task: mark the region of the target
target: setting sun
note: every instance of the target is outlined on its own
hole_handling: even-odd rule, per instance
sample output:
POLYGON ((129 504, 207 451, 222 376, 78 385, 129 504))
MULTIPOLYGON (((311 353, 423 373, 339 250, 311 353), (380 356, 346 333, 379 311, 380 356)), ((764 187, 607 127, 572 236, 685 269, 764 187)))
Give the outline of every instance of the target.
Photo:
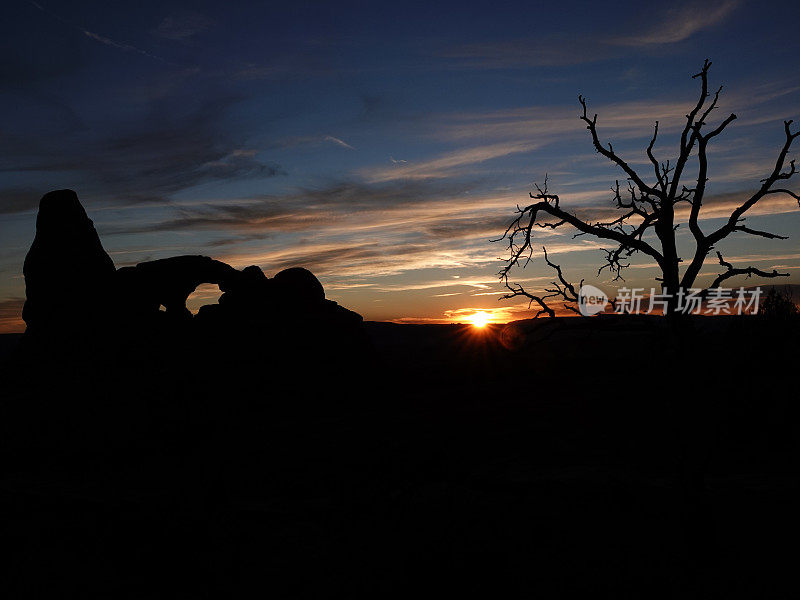
POLYGON ((473 326, 477 328, 481 328, 487 325, 490 319, 490 315, 483 311, 478 311, 471 316, 470 320, 473 326))

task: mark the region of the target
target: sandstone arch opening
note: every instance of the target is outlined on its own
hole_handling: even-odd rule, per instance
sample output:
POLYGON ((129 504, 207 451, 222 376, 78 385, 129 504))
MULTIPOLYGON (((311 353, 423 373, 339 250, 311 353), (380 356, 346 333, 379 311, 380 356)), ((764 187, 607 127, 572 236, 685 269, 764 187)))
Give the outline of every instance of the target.
POLYGON ((194 291, 187 297, 186 304, 187 309, 195 316, 203 305, 218 304, 220 298, 223 292, 217 284, 211 283, 202 283, 196 287, 194 291))

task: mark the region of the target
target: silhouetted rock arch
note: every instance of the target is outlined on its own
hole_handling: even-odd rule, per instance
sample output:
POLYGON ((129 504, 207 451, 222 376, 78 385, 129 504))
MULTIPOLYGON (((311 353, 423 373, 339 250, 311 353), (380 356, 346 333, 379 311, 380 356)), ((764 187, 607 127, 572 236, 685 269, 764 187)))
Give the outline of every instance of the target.
POLYGON ((240 270, 205 255, 184 255, 145 262, 116 270, 75 192, 61 189, 47 194, 41 200, 36 236, 24 264, 27 293, 24 315, 29 331, 38 333, 25 338, 36 343, 62 339, 68 344, 82 339, 82 348, 108 359, 120 351, 137 356, 163 356, 173 360, 202 339, 212 339, 216 348, 225 348, 226 355, 246 360, 267 357, 296 365, 300 356, 307 360, 315 356, 330 365, 363 348, 362 316, 326 298, 322 284, 310 270, 300 267, 287 268, 270 278, 255 264, 240 270), (194 319, 186 306, 187 299, 200 284, 216 284, 222 293, 217 304, 203 306, 194 319))
POLYGON ((161 305, 165 306, 168 316, 187 319, 191 315, 186 307, 186 301, 189 296, 202 283, 217 284, 223 292, 235 285, 242 273, 225 263, 203 255, 184 255, 140 263, 134 267, 121 268, 116 273, 116 290, 122 310, 133 316, 151 314, 158 311, 161 305))

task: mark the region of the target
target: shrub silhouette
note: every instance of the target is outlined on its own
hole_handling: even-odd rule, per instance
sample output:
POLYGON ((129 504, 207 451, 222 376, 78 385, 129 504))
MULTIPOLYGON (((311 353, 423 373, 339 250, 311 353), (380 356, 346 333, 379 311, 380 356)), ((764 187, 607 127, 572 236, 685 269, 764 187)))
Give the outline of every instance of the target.
POLYGON ((794 301, 790 287, 779 288, 772 286, 767 292, 764 298, 761 310, 762 315, 768 318, 779 319, 785 319, 794 318, 800 315, 800 310, 794 301))

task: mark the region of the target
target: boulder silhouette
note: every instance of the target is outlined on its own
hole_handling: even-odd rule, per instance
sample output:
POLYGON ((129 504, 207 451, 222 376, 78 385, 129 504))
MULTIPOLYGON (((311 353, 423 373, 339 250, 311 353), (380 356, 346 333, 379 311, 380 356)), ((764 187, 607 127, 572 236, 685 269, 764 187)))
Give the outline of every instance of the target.
POLYGON ((198 316, 205 318, 211 315, 234 319, 252 320, 269 313, 276 308, 274 288, 274 282, 266 277, 260 267, 252 265, 242 270, 238 278, 229 282, 224 288, 218 305, 208 305, 201 307, 198 316))
POLYGON ((329 325, 344 326, 360 324, 363 320, 362 316, 339 305, 335 302, 325 298, 324 288, 317 278, 308 269, 296 267, 283 270, 276 274, 273 279, 276 283, 276 292, 283 309, 298 316, 329 325))
POLYGON ((230 281, 217 305, 202 306, 197 316, 208 323, 213 320, 267 324, 275 332, 288 326, 295 328, 299 322, 307 322, 314 326, 322 324, 355 325, 363 321, 361 315, 340 306, 335 302, 326 299, 323 285, 308 269, 297 267, 281 271, 269 279, 258 266, 249 266, 242 270, 239 277, 230 281))
POLYGON ((24 262, 23 270, 26 287, 26 301, 22 310, 29 334, 45 331, 52 333, 91 328, 103 315, 102 307, 106 307, 110 283, 116 271, 113 262, 104 249, 94 226, 73 190, 66 189, 49 192, 42 197, 36 222, 36 235, 24 262))
POLYGON ((296 267, 283 270, 275 275, 274 279, 278 285, 277 290, 284 302, 295 306, 310 307, 322 303, 325 299, 325 293, 322 285, 316 277, 308 270, 304 268, 296 267))

